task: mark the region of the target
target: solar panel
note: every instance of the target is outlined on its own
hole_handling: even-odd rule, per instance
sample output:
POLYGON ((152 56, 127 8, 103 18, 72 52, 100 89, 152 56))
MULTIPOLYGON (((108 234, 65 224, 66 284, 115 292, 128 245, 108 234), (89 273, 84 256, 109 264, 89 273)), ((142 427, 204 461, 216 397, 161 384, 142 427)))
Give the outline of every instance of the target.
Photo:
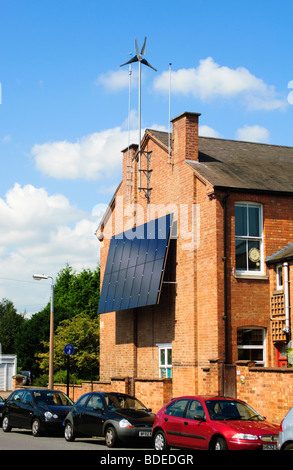
POLYGON ((102 287, 98 310, 98 314, 115 311, 157 304, 159 300, 163 275, 169 244, 173 214, 167 214, 166 216, 147 222, 147 223, 112 237, 110 244, 102 287))

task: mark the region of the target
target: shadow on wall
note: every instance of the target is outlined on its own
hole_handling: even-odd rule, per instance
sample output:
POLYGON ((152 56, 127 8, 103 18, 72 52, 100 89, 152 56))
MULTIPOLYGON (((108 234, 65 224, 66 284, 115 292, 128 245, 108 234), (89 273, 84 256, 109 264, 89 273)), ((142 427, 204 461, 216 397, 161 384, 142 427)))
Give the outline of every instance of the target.
POLYGON ((139 347, 152 347, 159 343, 170 343, 174 340, 175 334, 175 301, 177 288, 175 283, 176 279, 176 263, 177 239, 172 239, 170 243, 159 303, 156 305, 121 311, 116 312, 116 344, 135 344, 139 347))

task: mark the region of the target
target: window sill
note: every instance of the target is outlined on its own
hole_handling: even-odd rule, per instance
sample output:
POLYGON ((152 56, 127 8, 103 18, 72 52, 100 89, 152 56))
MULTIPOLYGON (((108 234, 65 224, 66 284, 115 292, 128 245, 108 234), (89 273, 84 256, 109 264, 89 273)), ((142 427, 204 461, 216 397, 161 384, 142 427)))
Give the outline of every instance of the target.
POLYGON ((245 279, 262 280, 269 280, 269 278, 266 274, 265 276, 263 273, 256 274, 258 273, 242 273, 236 272, 233 276, 237 279, 245 279))

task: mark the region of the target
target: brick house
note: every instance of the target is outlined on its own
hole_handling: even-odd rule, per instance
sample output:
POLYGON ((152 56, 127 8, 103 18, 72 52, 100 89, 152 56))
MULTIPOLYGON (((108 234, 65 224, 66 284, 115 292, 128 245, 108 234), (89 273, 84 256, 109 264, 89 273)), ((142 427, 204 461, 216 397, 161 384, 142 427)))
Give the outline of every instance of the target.
MULTIPOLYGON (((97 235, 101 243, 101 298, 107 298, 106 285, 115 282, 107 275, 107 283, 104 278, 112 241, 128 231, 133 233, 149 221, 165 218, 166 214, 172 214, 171 238, 166 237, 165 259, 161 271, 150 274, 150 282, 156 274, 159 278, 157 302, 112 311, 100 309, 100 380, 105 382, 125 378, 129 381, 129 392, 138 393, 138 383, 148 383, 148 394, 162 381, 169 390, 162 399, 183 394, 234 393, 235 365, 238 361, 254 361, 259 367, 282 367, 288 363, 284 351, 291 339, 291 320, 289 279, 293 269, 293 187, 293 148, 197 136, 200 113, 185 112, 172 120, 172 134, 147 129, 141 141, 141 152, 136 144, 122 151, 123 159, 122 180, 100 224, 97 235)), ((129 285, 124 289, 119 280, 117 287, 123 297, 130 297, 129 285)), ((137 272, 134 277, 140 279, 142 275, 137 272)), ((121 251, 122 242, 118 242, 117 247, 121 251)))

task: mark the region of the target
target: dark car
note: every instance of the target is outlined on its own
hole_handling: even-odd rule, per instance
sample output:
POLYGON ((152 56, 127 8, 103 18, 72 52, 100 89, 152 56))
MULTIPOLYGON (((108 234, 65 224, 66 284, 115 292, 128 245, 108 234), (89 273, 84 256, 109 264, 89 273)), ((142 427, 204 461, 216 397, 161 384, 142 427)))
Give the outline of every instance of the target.
POLYGON ((2 422, 2 416, 4 405, 4 400, 0 395, 0 425, 2 422))
POLYGON ((2 428, 4 432, 9 432, 13 427, 20 428, 31 429, 34 436, 40 435, 42 431, 58 431, 63 429, 64 420, 69 411, 72 409, 73 403, 63 392, 57 390, 39 389, 18 389, 11 393, 5 402, 2 418, 2 428))
POLYGON ((22 375, 23 377, 23 385, 30 386, 32 383, 33 377, 33 373, 31 371, 25 370, 21 370, 20 372, 19 370, 19 375, 22 375))
POLYGON ((74 406, 65 419, 65 427, 64 436, 67 441, 72 441, 78 436, 96 436, 105 437, 105 442, 108 447, 115 447, 120 441, 127 442, 132 442, 136 440, 142 443, 148 440, 151 444, 152 431, 155 415, 138 400, 134 397, 126 394, 117 393, 93 392, 82 395, 77 401, 74 406))
POLYGON ((185 396, 174 399, 166 405, 157 413, 153 429, 154 443, 155 450, 166 450, 169 446, 173 447, 212 450, 277 450, 278 426, 268 422, 245 402, 238 399, 223 397, 185 396))

